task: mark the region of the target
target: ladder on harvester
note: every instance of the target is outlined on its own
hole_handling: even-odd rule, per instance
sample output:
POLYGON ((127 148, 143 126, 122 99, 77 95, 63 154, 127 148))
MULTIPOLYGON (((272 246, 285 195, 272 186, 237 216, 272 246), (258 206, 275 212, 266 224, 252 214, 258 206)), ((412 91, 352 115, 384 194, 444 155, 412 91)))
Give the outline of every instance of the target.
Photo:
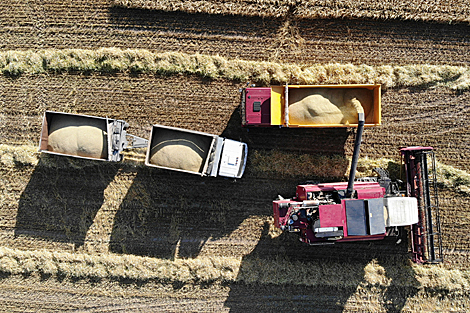
POLYGON ((438 198, 436 178, 436 166, 435 155, 432 147, 409 147, 401 149, 402 157, 405 167, 407 196, 415 197, 418 201, 419 222, 411 226, 411 238, 412 258, 415 263, 438 263, 443 261, 442 244, 438 198))

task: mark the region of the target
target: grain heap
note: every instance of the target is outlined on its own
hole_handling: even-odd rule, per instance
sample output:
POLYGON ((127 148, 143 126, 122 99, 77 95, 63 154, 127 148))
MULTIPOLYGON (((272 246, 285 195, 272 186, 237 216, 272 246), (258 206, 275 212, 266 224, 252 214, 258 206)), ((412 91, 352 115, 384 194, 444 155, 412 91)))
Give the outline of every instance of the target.
POLYGON ((105 120, 91 118, 87 117, 68 115, 54 115, 50 123, 48 142, 47 150, 53 152, 92 158, 107 159, 107 133, 105 120))
POLYGON ((357 113, 361 112, 365 112, 366 123, 373 121, 373 107, 372 92, 366 89, 326 88, 319 88, 313 90, 309 88, 291 89, 289 97, 289 124, 298 125, 327 124, 352 124, 358 122, 357 113))
POLYGON ((159 130, 153 137, 150 155, 150 163, 159 166, 195 172, 200 172, 204 165, 205 158, 210 147, 211 139, 210 137, 188 133, 179 132, 171 130, 159 130))

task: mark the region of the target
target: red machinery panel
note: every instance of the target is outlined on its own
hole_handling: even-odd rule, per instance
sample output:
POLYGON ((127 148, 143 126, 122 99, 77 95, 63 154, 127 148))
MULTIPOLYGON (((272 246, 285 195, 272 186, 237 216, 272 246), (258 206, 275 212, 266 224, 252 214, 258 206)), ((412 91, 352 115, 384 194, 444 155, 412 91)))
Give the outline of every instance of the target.
MULTIPOLYGON (((329 192, 343 190, 347 189, 347 182, 341 182, 337 183, 326 183, 314 185, 297 185, 296 195, 299 200, 308 200, 308 192, 319 192, 317 191, 329 192)), ((385 190, 376 182, 354 182, 354 188, 357 192, 359 199, 374 198, 384 197, 385 190)))
POLYGON ((343 205, 341 204, 336 204, 332 205, 319 205, 319 211, 320 227, 346 227, 346 217, 343 205))
POLYGON ((288 204, 292 202, 293 201, 287 200, 279 200, 277 201, 273 201, 273 206, 274 220, 276 227, 278 227, 286 221, 289 217, 290 216, 286 216, 286 215, 288 211, 288 205, 284 206, 281 204, 288 204))
POLYGON ((271 125, 271 107, 270 109, 271 103, 271 88, 246 88, 245 98, 246 104, 245 115, 246 125, 271 125))
POLYGON ((358 189, 356 190, 357 194, 357 199, 368 199, 381 198, 385 196, 385 190, 383 187, 377 186, 379 187, 372 187, 368 189, 358 189))

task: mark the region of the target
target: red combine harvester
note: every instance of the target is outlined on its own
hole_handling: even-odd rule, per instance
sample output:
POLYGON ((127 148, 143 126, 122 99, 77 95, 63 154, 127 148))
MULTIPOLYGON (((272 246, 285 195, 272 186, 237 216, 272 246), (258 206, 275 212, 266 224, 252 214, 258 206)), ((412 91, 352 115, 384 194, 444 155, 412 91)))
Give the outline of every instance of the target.
POLYGON ((316 245, 369 240, 381 240, 388 236, 399 236, 410 226, 410 238, 413 261, 417 263, 436 263, 442 261, 442 250, 436 180, 434 151, 431 147, 410 147, 401 149, 406 177, 406 192, 399 191, 398 182, 392 182, 386 170, 374 169, 379 176, 367 178, 355 182, 355 175, 364 125, 364 114, 360 113, 350 173, 348 182, 297 185, 296 197, 289 199, 280 199, 273 201, 274 220, 275 226, 285 231, 298 233, 302 242, 312 245, 316 245))

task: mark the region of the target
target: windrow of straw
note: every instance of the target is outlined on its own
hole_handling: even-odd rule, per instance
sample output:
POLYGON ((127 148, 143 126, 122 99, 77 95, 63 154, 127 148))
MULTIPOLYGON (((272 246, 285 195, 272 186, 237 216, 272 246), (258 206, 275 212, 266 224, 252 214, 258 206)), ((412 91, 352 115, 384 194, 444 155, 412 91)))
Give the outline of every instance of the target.
POLYGON ((0 68, 3 74, 9 76, 17 76, 23 74, 57 73, 66 72, 91 73, 122 73, 168 75, 183 74, 196 75, 213 79, 221 78, 238 81, 252 81, 261 84, 277 84, 281 83, 298 84, 353 84, 380 83, 386 88, 406 86, 432 87, 443 86, 458 90, 468 90, 470 85, 470 68, 463 66, 433 65, 418 65, 398 66, 386 65, 376 66, 345 64, 319 64, 303 67, 294 64, 270 62, 250 61, 198 54, 187 54, 176 52, 157 53, 142 49, 135 49, 101 48, 96 50, 76 49, 53 49, 18 51, 6 51, 0 52, 0 68))
POLYGON ((380 262, 373 260, 365 266, 361 263, 330 262, 326 263, 321 260, 313 261, 294 261, 280 258, 270 260, 247 257, 243 259, 230 257, 200 257, 193 259, 177 259, 173 260, 127 255, 107 254, 95 255, 80 253, 54 252, 43 250, 29 251, 0 247, 0 272, 11 275, 30 275, 35 273, 48 277, 67 277, 73 279, 129 279, 137 281, 154 281, 170 283, 175 282, 194 284, 221 283, 231 283, 238 282, 250 284, 325 286, 337 288, 354 288, 360 285, 380 286, 387 287, 392 285, 403 288, 415 288, 437 290, 449 294, 467 294, 470 290, 470 270, 452 270, 439 266, 424 266, 401 264, 395 260, 380 262))
MULTIPOLYGON (((268 151, 264 150, 251 150, 249 156, 249 171, 256 175, 264 175, 280 177, 295 177, 301 173, 306 177, 316 178, 322 180, 336 180, 346 178, 349 170, 350 160, 346 157, 296 153, 273 149, 268 151), (331 169, 327 172, 323 171, 325 167, 331 169)), ((0 165, 7 168, 11 168, 19 166, 34 166, 38 164, 40 154, 35 146, 27 145, 18 146, 5 144, 0 144, 0 165)), ((437 182, 443 187, 454 189, 459 192, 470 194, 470 174, 465 171, 437 162, 437 182)), ((397 161, 385 158, 375 159, 365 158, 358 159, 357 177, 373 176, 373 169, 377 167, 387 169, 393 179, 399 178, 401 165, 397 161)), ((90 162, 85 160, 70 158, 58 158, 64 162, 58 163, 55 157, 50 166, 59 167, 68 167, 72 166, 78 168, 89 166, 90 162)), ((136 151, 129 160, 125 159, 124 164, 129 164, 133 166, 143 166, 143 162, 139 162, 135 160, 143 160, 143 150, 139 155, 136 151)), ((44 155, 42 159, 42 166, 48 166, 48 156, 44 155)))
POLYGON ((324 0, 320 1, 308 0, 234 0, 226 1, 202 0, 196 1, 174 0, 167 1, 157 0, 114 0, 114 5, 129 8, 133 8, 168 11, 180 11, 190 13, 233 15, 268 17, 283 17, 289 15, 299 18, 307 19, 320 18, 353 18, 394 19, 424 21, 430 21, 444 23, 470 22, 470 8, 466 0, 441 1, 437 0, 416 1, 408 0, 395 1, 391 0, 378 1, 324 0))

